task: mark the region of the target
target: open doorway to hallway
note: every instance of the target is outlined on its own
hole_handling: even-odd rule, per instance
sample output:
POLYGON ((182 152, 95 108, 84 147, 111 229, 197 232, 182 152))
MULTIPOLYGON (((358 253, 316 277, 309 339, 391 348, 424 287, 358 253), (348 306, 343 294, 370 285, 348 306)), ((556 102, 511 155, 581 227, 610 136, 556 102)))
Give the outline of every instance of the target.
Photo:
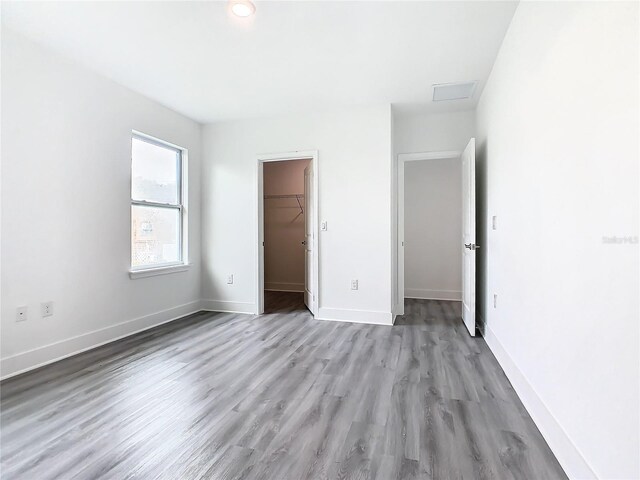
POLYGON ((461 161, 459 157, 406 162, 404 174, 404 243, 404 297, 415 299, 446 300, 461 301, 462 287, 462 258, 460 254, 460 243, 462 224, 462 204, 461 161))
POLYGON ((464 152, 454 151, 402 154, 398 156, 397 187, 398 215, 398 276, 396 297, 399 301, 397 313, 404 314, 404 299, 433 300, 460 302, 461 316, 470 334, 475 337, 475 255, 477 250, 475 231, 475 139, 471 138, 464 152))

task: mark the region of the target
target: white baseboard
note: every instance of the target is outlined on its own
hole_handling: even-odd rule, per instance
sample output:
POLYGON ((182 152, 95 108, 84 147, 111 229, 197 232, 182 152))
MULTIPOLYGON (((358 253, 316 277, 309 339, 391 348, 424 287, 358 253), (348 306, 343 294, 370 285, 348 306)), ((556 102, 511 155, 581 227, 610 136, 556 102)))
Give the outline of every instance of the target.
POLYGON ((405 298, 437 300, 441 300, 462 301, 462 291, 444 290, 416 289, 409 288, 405 288, 405 298))
POLYGON ((383 325, 393 325, 393 314, 390 312, 341 309, 320 308, 316 319, 322 320, 337 321, 383 325))
POLYGON ((585 458, 550 411, 500 342, 489 326, 485 324, 485 330, 484 339, 498 361, 525 407, 569 478, 574 479, 597 479, 598 477, 585 458))
POLYGON ((481 333, 484 333, 484 329, 486 325, 482 312, 478 310, 477 312, 476 310, 476 328, 479 328, 481 333))
POLYGON ((275 282, 265 282, 265 290, 270 291, 295 292, 304 292, 304 283, 297 283, 275 282))
MULTIPOLYGON (((219 300, 204 300, 192 302, 110 326, 0 359, 0 381, 8 378, 101 346, 106 344, 203 310, 208 311, 255 314, 255 304, 250 302, 238 302, 219 300)), ((395 314, 389 312, 342 309, 320 308, 317 319, 332 321, 338 321, 384 325, 393 325, 395 314)))
POLYGON ((201 310, 199 300, 106 327, 40 347, 0 359, 0 379, 6 379, 98 347, 165 323, 173 321, 201 310))
POLYGON ((216 300, 208 299, 206 300, 202 300, 201 305, 202 310, 220 312, 238 313, 251 314, 255 314, 256 310, 256 306, 255 303, 249 302, 238 302, 222 300, 216 300))
POLYGON ((396 317, 404 314, 404 305, 397 303, 399 304, 394 305, 392 309, 393 317, 392 323, 395 324, 396 317))

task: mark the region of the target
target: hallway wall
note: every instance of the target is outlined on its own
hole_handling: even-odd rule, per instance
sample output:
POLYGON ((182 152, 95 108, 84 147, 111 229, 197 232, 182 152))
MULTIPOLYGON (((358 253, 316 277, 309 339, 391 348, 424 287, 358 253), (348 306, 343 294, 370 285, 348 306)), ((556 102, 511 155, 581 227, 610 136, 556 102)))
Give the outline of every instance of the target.
POLYGON ((461 245, 462 201, 461 162, 460 158, 405 162, 405 297, 450 300, 461 300, 462 276, 461 245))

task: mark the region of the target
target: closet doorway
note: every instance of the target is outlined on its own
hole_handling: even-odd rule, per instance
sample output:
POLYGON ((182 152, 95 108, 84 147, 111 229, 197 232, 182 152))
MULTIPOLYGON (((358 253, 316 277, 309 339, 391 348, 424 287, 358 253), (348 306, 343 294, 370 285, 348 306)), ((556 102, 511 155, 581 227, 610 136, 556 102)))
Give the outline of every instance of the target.
POLYGON ((294 152, 289 154, 262 156, 258 159, 258 307, 258 314, 307 308, 311 313, 315 313, 318 295, 317 288, 317 199, 315 194, 317 182, 317 152, 294 152))

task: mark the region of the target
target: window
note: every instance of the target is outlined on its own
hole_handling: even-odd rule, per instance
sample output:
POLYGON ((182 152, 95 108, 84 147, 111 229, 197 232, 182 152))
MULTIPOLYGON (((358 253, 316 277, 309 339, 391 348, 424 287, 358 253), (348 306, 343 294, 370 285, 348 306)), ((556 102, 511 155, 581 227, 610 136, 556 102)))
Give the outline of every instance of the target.
POLYGON ((158 140, 134 132, 132 139, 131 230, 131 272, 143 270, 180 266, 186 264, 185 233, 186 228, 184 198, 186 198, 183 176, 186 151, 158 140))

